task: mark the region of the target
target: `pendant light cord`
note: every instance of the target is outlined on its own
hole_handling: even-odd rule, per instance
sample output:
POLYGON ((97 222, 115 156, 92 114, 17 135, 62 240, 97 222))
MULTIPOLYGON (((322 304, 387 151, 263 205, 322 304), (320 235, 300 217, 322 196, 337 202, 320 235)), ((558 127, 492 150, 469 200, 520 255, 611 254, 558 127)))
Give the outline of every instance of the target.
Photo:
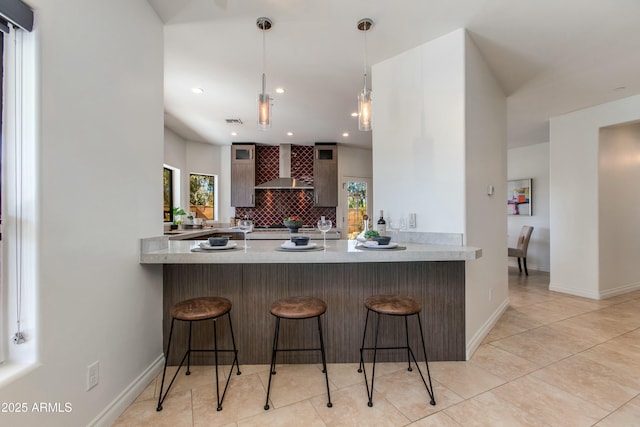
POLYGON ((366 93, 367 87, 367 37, 367 33, 369 28, 365 27, 364 34, 364 90, 366 93))
POLYGON ((265 27, 267 22, 263 22, 262 25, 262 29, 263 59, 262 63, 263 61, 262 86, 262 95, 264 96, 265 92, 266 80, 266 31, 265 27))

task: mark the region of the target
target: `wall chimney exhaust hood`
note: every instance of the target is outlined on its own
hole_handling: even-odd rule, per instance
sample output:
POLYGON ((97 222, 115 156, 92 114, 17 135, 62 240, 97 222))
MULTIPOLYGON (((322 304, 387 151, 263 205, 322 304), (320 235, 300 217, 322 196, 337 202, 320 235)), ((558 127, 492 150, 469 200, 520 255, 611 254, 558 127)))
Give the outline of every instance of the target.
POLYGON ((291 177, 291 144, 281 144, 279 147, 279 178, 255 186, 255 189, 291 189, 295 190, 302 189, 313 189, 313 186, 307 183, 291 177))

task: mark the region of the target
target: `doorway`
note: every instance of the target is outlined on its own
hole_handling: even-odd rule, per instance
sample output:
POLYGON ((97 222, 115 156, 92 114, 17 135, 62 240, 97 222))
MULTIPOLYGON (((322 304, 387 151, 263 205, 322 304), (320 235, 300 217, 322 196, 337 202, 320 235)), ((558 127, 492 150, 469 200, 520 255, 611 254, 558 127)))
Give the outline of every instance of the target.
POLYGON ((344 190, 343 203, 346 208, 342 211, 346 213, 343 217, 343 235, 346 235, 350 240, 356 238, 359 233, 363 230, 364 220, 365 215, 371 216, 369 210, 370 203, 369 203, 371 188, 371 179, 359 177, 345 177, 345 181, 343 185, 344 190))

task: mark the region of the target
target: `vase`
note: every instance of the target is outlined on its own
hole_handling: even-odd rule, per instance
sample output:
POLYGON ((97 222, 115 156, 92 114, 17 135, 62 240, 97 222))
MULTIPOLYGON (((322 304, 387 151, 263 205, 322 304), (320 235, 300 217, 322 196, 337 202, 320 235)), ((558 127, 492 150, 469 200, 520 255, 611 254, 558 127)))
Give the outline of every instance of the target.
POLYGON ((284 226, 288 228, 291 234, 292 233, 298 233, 299 228, 302 227, 303 223, 300 219, 296 221, 285 221, 283 222, 284 226))

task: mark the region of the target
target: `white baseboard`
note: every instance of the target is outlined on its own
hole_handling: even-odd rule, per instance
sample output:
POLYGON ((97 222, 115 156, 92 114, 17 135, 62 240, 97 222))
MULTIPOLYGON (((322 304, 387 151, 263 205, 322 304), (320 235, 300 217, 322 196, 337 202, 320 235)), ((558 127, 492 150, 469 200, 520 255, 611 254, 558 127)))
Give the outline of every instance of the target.
POLYGON ((509 300, 507 297, 502 303, 490 317, 467 343, 466 348, 466 360, 470 360, 471 357, 481 344, 484 339, 490 332, 497 322, 501 316, 507 309, 509 306, 509 300))
POLYGON ((554 284, 550 283, 549 286, 549 290, 552 291, 558 292, 581 297, 588 298, 596 300, 601 299, 599 292, 592 292, 579 289, 568 288, 554 284))
POLYGON ((600 292, 600 299, 604 299, 634 291, 640 290, 640 283, 631 283, 633 284, 628 284, 604 291, 605 292, 600 292))
POLYGON ((111 426, 116 420, 135 400, 144 390, 149 384, 161 371, 164 365, 164 354, 162 354, 153 362, 126 388, 93 420, 87 425, 91 426, 102 427, 111 426))

